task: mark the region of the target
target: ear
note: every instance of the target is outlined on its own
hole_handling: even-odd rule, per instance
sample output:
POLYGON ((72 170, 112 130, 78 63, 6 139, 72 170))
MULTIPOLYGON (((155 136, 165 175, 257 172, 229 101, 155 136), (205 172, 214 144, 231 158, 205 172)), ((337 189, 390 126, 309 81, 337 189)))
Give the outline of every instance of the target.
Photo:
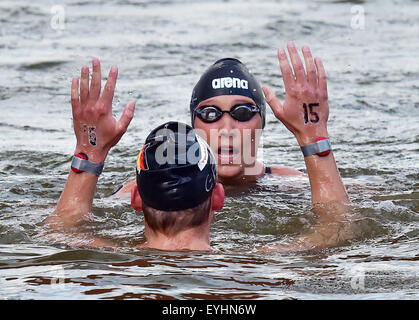
POLYGON ((213 190, 211 198, 211 210, 217 211, 222 209, 224 204, 224 199, 225 197, 223 185, 221 183, 217 183, 213 190))
POLYGON ((142 211, 142 200, 138 190, 136 182, 131 188, 131 205, 134 210, 138 211, 142 211))

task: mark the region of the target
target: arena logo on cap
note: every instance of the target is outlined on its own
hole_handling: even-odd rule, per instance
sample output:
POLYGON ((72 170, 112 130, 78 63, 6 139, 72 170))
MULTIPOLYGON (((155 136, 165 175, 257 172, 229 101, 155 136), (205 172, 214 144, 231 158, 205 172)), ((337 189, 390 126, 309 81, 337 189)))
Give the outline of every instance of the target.
POLYGON ((248 81, 243 79, 237 78, 227 77, 223 77, 225 78, 217 78, 212 80, 212 88, 214 89, 227 88, 231 88, 248 89, 248 81))

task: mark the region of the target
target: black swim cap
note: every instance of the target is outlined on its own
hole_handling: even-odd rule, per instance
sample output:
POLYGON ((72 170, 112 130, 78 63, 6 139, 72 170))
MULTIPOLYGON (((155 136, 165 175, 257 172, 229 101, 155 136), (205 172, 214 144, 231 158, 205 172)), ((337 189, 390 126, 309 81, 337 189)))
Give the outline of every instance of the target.
POLYGON ((194 111, 200 102, 209 98, 222 95, 241 95, 253 99, 257 106, 259 107, 262 120, 262 129, 265 125, 265 99, 260 84, 256 79, 249 71, 244 64, 237 59, 231 58, 225 58, 217 61, 209 68, 208 68, 194 87, 190 103, 190 107, 192 126, 194 126, 194 111))
POLYGON ((196 134, 193 128, 186 124, 177 122, 168 122, 154 129, 147 137, 144 145, 139 153, 137 161, 137 186, 143 202, 150 207, 158 210, 167 211, 184 210, 195 207, 204 202, 210 195, 217 182, 217 167, 215 158, 210 148, 204 140, 196 134))

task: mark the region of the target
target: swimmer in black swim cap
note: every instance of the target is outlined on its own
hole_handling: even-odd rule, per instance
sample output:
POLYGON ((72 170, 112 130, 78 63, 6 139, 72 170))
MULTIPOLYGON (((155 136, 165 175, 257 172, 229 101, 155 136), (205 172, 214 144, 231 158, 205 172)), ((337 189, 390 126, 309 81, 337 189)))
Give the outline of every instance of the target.
POLYGON ((144 145, 140 150, 137 162, 137 186, 144 204, 154 209, 165 211, 178 211, 192 208, 207 200, 217 182, 217 167, 212 151, 201 137, 195 134, 194 130, 188 125, 177 122, 168 122, 154 129, 147 137, 144 145), (165 199, 164 203, 160 199, 165 199))
POLYGON ((188 125, 177 122, 168 122, 154 129, 148 136, 138 155, 137 164, 137 184, 138 190, 133 190, 131 201, 133 208, 144 213, 147 243, 143 246, 171 250, 188 249, 197 250, 209 249, 209 229, 213 215, 213 210, 219 210, 223 207, 224 193, 222 185, 217 182, 217 165, 213 153, 205 141, 188 125))
MULTIPOLYGON (((261 86, 255 77, 240 60, 232 58, 225 58, 217 61, 205 71, 194 88, 190 103, 190 109, 192 125, 196 130, 208 143, 216 155, 219 171, 219 181, 229 184, 241 183, 245 180, 252 180, 267 173, 271 173, 271 168, 265 167, 263 163, 257 160, 257 154, 259 146, 259 142, 266 120, 265 98, 261 86)), ((275 166, 272 171, 276 174, 302 175, 302 173, 294 169, 275 166)))
MULTIPOLYGON (((224 184, 241 184, 246 181, 252 181, 268 172, 277 175, 294 175, 305 176, 301 172, 291 168, 276 165, 271 167, 265 167, 264 163, 257 159, 260 138, 266 121, 266 110, 264 93, 256 78, 240 60, 233 58, 225 58, 217 61, 206 70, 194 87, 190 103, 190 112, 192 125, 200 136, 209 144, 215 155, 218 166, 218 180, 224 184)), ((115 198, 127 198, 132 187, 136 184, 134 179, 115 191, 115 198)))
MULTIPOLYGON (((209 242, 210 226, 214 211, 222 209, 224 201, 224 190, 221 184, 217 183, 217 168, 211 151, 205 141, 196 135, 190 126, 174 122, 169 122, 153 130, 147 138, 138 158, 137 169, 139 185, 131 188, 131 203, 133 208, 140 211, 144 210, 145 218, 145 235, 147 242, 137 247, 150 247, 165 250, 210 250, 209 242), (141 199, 140 192, 145 200, 141 199)), ((81 72, 81 82, 77 77, 73 78, 71 88, 72 119, 76 141, 76 146, 67 181, 53 213, 44 220, 47 236, 50 240, 62 242, 75 246, 104 247, 115 247, 119 245, 111 240, 93 237, 77 229, 92 218, 93 202, 97 183, 110 149, 117 144, 126 131, 134 115, 135 102, 128 103, 118 121, 112 114, 112 103, 118 72, 116 65, 111 68, 104 90, 101 95, 101 75, 100 60, 93 59, 93 74, 89 82, 89 66, 83 66, 81 72)))
POLYGON ((192 126, 194 126, 195 117, 197 117, 205 122, 209 123, 217 121, 222 115, 218 110, 203 110, 197 109, 201 102, 209 98, 218 96, 235 95, 247 97, 253 100, 254 107, 249 110, 240 108, 237 108, 229 114, 235 119, 239 121, 248 121, 257 113, 260 115, 262 123, 262 129, 265 125, 265 101, 262 89, 259 83, 242 62, 234 58, 224 58, 215 62, 211 67, 207 69, 198 82, 194 87, 190 103, 190 107, 192 126), (209 117, 209 112, 213 112, 211 117, 209 117))

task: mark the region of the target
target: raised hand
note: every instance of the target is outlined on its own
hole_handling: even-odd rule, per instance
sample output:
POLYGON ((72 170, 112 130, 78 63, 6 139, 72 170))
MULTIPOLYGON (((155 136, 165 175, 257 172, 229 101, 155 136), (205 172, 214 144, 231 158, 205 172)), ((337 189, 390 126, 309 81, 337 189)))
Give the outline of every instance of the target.
POLYGON ((120 119, 116 120, 112 114, 112 102, 117 79, 118 71, 117 66, 112 66, 101 97, 101 70, 99 58, 92 61, 93 71, 91 83, 89 88, 89 66, 82 67, 81 71, 80 94, 79 91, 79 80, 77 77, 72 79, 71 94, 71 99, 74 129, 77 140, 76 153, 81 152, 86 153, 91 161, 101 163, 104 161, 109 151, 120 139, 127 129, 134 115, 135 102, 129 102, 126 106, 120 119))
MULTIPOLYGON (((89 83, 89 68, 85 65, 81 70, 81 82, 77 77, 72 79, 71 98, 74 130, 77 140, 75 153, 83 152, 88 155, 88 160, 97 163, 103 163, 109 151, 120 139, 127 129, 134 115, 135 102, 129 102, 125 108, 120 119, 116 120, 112 114, 112 104, 118 71, 115 65, 111 69, 101 97, 101 71, 99 59, 93 59, 93 72, 90 87, 89 83)), ((75 227, 89 219, 87 213, 92 211, 92 205, 98 179, 97 175, 84 172, 78 173, 70 170, 66 184, 53 214, 44 221, 52 230, 62 231, 62 227, 75 227)))
POLYGON ((285 50, 281 48, 278 51, 278 57, 285 87, 286 93, 286 98, 284 104, 281 104, 271 89, 266 86, 262 88, 268 103, 276 116, 295 136, 300 145, 305 145, 314 142, 316 138, 323 137, 328 137, 327 128, 327 123, 329 112, 326 75, 322 62, 318 57, 313 60, 310 50, 307 46, 302 47, 302 52, 304 56, 306 71, 293 42, 288 42, 287 47, 291 59, 292 69, 290 65, 285 50))

